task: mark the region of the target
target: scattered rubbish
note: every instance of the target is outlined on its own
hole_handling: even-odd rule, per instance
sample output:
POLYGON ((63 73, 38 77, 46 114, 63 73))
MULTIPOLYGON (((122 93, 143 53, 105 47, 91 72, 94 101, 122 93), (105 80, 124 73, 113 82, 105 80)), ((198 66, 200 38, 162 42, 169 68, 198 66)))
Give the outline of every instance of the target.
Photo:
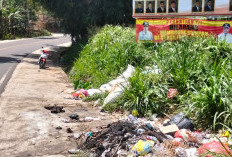
POLYGON ((59 106, 56 105, 52 106, 45 106, 44 108, 51 111, 51 113, 56 113, 54 114, 65 112, 65 110, 63 110, 63 106, 59 106))
POLYGON ((79 115, 75 114, 73 114, 69 116, 72 120, 79 120, 79 115))
POLYGON ((131 113, 128 117, 131 122, 135 124, 138 123, 136 116, 135 118, 131 113))
POLYGON ((230 134, 229 131, 226 131, 220 135, 223 137, 229 138, 230 134))
POLYGON ((158 68, 159 67, 155 65, 151 67, 147 66, 146 66, 144 71, 141 73, 146 74, 151 74, 149 73, 154 74, 160 74, 162 71, 158 68))
POLYGON ((137 110, 133 110, 132 113, 132 114, 134 117, 139 116, 139 114, 137 110))
POLYGON ((101 86, 100 89, 100 90, 104 92, 109 91, 111 91, 109 90, 113 87, 108 84, 105 84, 101 86))
POLYGON ((62 118, 62 120, 61 121, 65 123, 70 123, 70 119, 62 118))
POLYGON ((97 131, 99 132, 92 132, 92 133, 91 137, 87 137, 85 142, 83 143, 84 148, 91 149, 96 155, 97 156, 102 156, 102 154, 106 156, 113 156, 117 155, 119 150, 121 151, 119 152, 125 152, 125 151, 129 152, 132 148, 138 141, 142 139, 146 141, 150 141, 153 143, 163 142, 164 139, 167 139, 165 135, 158 131, 154 130, 153 131, 149 130, 147 126, 146 125, 146 121, 135 124, 130 121, 124 120, 126 121, 118 121, 101 128, 102 129, 97 131), (137 132, 140 128, 142 132, 145 132, 142 134, 138 134, 137 132), (147 140, 146 138, 150 139, 152 140, 147 140))
POLYGON ((109 104, 115 102, 115 99, 116 101, 118 97, 119 98, 123 93, 125 89, 125 86, 121 85, 117 85, 119 86, 117 87, 111 92, 109 94, 105 99, 103 104, 103 108, 106 104, 109 104))
POLYGON ((95 121, 99 121, 101 119, 99 118, 87 117, 86 118, 85 116, 84 121, 88 122, 95 121))
POLYGON ((143 129, 138 129, 137 132, 138 134, 142 134, 146 131, 143 129))
POLYGON ((70 154, 77 154, 81 152, 82 152, 82 150, 76 149, 72 149, 68 151, 70 154))
POLYGON ((181 138, 174 138, 172 141, 173 145, 178 146, 184 146, 184 142, 183 144, 184 140, 181 138))
POLYGON ((173 134, 179 130, 179 129, 176 124, 172 124, 174 125, 170 125, 158 128, 160 129, 162 133, 167 134, 173 134))
POLYGON ((128 152, 124 150, 120 149, 119 151, 118 149, 117 155, 120 156, 127 156, 128 152))
POLYGON ((89 89, 88 91, 87 89, 88 95, 89 96, 93 96, 95 94, 99 94, 103 93, 101 90, 97 89, 89 89))
POLYGON ((146 125, 149 130, 153 131, 154 130, 153 126, 149 123, 146 124, 146 125))
MULTIPOLYGON (((223 146, 221 143, 222 142, 214 142, 216 141, 208 143, 202 145, 198 150, 199 155, 203 155, 208 153, 209 151, 213 153, 223 154, 228 156, 232 156, 232 151, 230 151, 229 147, 226 145, 223 146)), ((213 155, 209 155, 211 154, 207 155, 207 157, 213 157, 213 155)))
POLYGON ((108 89, 110 90, 105 90, 110 92, 108 96, 105 99, 103 104, 103 108, 106 104, 109 104, 115 102, 116 99, 122 95, 125 89, 128 85, 128 79, 133 76, 133 71, 134 73, 135 69, 133 66, 129 65, 128 65, 127 69, 118 77, 116 79, 111 81, 106 85, 101 86, 100 90, 101 89, 108 89))
POLYGON ((155 142, 159 141, 158 140, 156 137, 152 136, 147 136, 146 138, 147 140, 151 140, 155 142))
POLYGON ((178 114, 173 116, 170 121, 164 124, 164 126, 175 124, 177 125, 179 129, 188 129, 192 131, 194 130, 194 125, 192 121, 193 120, 191 120, 187 117, 186 116, 183 112, 181 112, 178 114))
POLYGON ((59 126, 59 127, 54 128, 57 130, 62 130, 62 127, 59 126))
POLYGON ((175 138, 170 135, 166 135, 166 136, 169 140, 173 140, 175 138))
POLYGON ((203 135, 201 133, 197 132, 192 132, 185 129, 183 129, 178 131, 177 131, 174 136, 176 138, 180 138, 187 142, 193 142, 197 144, 201 144, 203 141, 203 135))
POLYGON ((92 136, 92 132, 87 132, 86 135, 87 137, 91 137, 92 136))
POLYGON ((196 148, 185 149, 181 147, 178 147, 175 149, 177 157, 198 157, 199 156, 198 151, 198 149, 196 148))
POLYGON ((68 128, 67 131, 67 133, 73 133, 72 129, 70 128, 68 128))
POLYGON ((153 114, 150 118, 151 121, 158 121, 157 116, 157 114, 153 114))
POLYGON ((178 93, 177 89, 169 88, 168 97, 170 99, 172 99, 178 95, 178 93))
POLYGON ((87 90, 81 89, 79 90, 74 93, 73 94, 74 99, 80 100, 81 99, 88 96, 89 95, 87 90))
MULTIPOLYGON (((164 146, 161 144, 156 144, 152 150, 155 157, 156 155, 157 157, 160 156, 168 156, 163 154, 163 153, 165 150, 164 146)), ((170 155, 170 154, 169 153, 169 155, 170 155)))
POLYGON ((155 142, 151 140, 143 141, 144 140, 140 140, 132 147, 132 151, 137 155, 135 156, 141 156, 146 155, 150 152, 151 152, 153 145, 154 147, 155 142))
POLYGON ((73 137, 76 139, 79 139, 81 135, 78 133, 74 133, 73 137))

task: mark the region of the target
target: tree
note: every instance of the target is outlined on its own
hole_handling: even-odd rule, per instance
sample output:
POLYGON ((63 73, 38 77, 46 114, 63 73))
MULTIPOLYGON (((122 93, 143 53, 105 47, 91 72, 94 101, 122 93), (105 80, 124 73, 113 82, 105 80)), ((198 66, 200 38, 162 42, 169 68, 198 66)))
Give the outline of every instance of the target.
POLYGON ((74 40, 87 35, 87 28, 90 26, 102 26, 106 24, 114 24, 112 25, 120 24, 129 25, 133 23, 132 15, 132 11, 131 0, 116 0, 112 1, 108 0, 36 0, 39 2, 48 10, 55 14, 54 15, 62 20, 62 25, 64 29, 65 33, 71 34, 71 35, 74 40))
POLYGON ((33 0, 2 0, 0 1, 1 13, 1 30, 0 34, 1 34, 0 38, 14 38, 15 35, 25 34, 26 33, 30 23, 30 20, 35 20, 36 18, 35 11, 36 13, 37 6, 33 0))

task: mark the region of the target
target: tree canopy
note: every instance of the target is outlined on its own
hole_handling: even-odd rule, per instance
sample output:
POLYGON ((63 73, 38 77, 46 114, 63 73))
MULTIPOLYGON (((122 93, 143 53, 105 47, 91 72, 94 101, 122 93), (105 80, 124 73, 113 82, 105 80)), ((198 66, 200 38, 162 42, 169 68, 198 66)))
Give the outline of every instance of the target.
POLYGON ((22 34, 26 33, 28 29, 27 29, 29 25, 31 20, 36 20, 36 18, 35 13, 38 8, 38 4, 40 3, 36 2, 32 0, 0 0, 0 7, 1 11, 0 18, 1 27, 0 32, 0 38, 11 38, 11 36, 16 36, 14 35, 22 34))
POLYGON ((112 1, 108 0, 36 0, 39 2, 48 10, 55 14, 54 15, 62 20, 61 26, 63 26, 65 33, 70 34, 74 39, 76 38, 85 36, 87 33, 87 28, 90 26, 102 26, 106 24, 114 24, 112 25, 120 24, 129 25, 133 23, 132 12, 131 0, 116 0, 112 1))

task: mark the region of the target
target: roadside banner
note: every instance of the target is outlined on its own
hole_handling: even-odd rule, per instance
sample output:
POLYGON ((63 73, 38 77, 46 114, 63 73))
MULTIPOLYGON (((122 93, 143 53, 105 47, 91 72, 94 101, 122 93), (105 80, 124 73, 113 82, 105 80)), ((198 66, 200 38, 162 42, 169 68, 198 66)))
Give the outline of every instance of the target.
POLYGON ((173 41, 176 40, 180 39, 182 37, 189 37, 193 36, 206 37, 211 35, 220 40, 226 40, 227 42, 232 44, 232 21, 218 21, 204 20, 185 18, 180 18, 178 19, 137 19, 136 22, 136 41, 141 40, 152 40, 155 42, 173 41))

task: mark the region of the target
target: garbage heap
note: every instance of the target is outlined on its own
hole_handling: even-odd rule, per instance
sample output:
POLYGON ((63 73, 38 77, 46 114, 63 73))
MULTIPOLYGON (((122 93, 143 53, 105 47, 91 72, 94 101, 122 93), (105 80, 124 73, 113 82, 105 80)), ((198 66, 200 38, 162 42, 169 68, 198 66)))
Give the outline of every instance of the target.
POLYGON ((89 156, 102 157, 112 157, 116 156, 123 157, 144 156, 149 157, 147 156, 168 157, 172 157, 176 156, 181 157, 196 157, 205 155, 209 157, 214 156, 217 154, 223 154, 228 156, 228 157, 232 156, 232 153, 229 147, 231 144, 231 138, 228 132, 216 136, 212 134, 208 134, 204 132, 194 131, 194 127, 192 121, 186 117, 183 113, 178 113, 180 114, 174 116, 168 121, 167 121, 161 126, 156 118, 151 121, 141 118, 137 118, 130 114, 127 119, 120 120, 104 127, 95 132, 86 134, 85 139, 82 145, 81 144, 82 149, 86 149, 92 154, 89 156))

